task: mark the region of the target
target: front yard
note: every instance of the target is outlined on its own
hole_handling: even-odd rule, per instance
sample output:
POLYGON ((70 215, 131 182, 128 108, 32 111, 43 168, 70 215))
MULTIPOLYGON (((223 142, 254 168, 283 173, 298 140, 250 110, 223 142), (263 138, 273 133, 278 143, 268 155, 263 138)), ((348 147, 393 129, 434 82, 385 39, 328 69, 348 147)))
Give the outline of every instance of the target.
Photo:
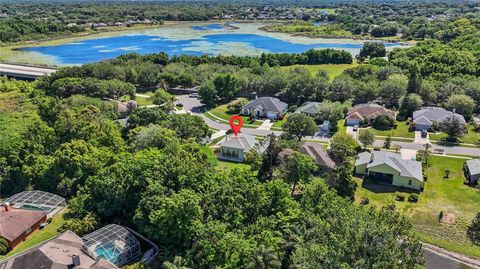
MULTIPOLYGON (((236 114, 230 114, 228 111, 227 104, 224 104, 211 109, 205 112, 204 111, 204 115, 212 119, 213 120, 220 121, 223 123, 228 124, 229 119, 234 115, 238 115, 236 114)), ((250 121, 249 117, 247 116, 241 116, 243 120, 244 125, 247 124, 246 128, 249 125, 259 126, 263 123, 260 121, 250 121)))
MULTIPOLYGON (((407 201, 395 201, 395 193, 384 193, 364 188, 360 179, 356 178, 359 185, 356 192, 356 202, 360 202, 363 197, 368 197, 371 204, 379 207, 394 203, 398 211, 403 214, 410 217, 415 230, 422 241, 440 246, 449 250, 475 257, 480 257, 480 247, 471 244, 465 233, 467 228, 474 216, 480 209, 480 191, 476 189, 463 184, 464 180, 462 166, 465 159, 432 156, 430 160, 431 164, 426 172, 428 178, 425 184, 425 189, 419 196, 419 201, 416 203, 411 203, 407 201), (446 169, 451 170, 449 179, 444 179, 446 169), (440 211, 445 216, 443 222, 439 221, 440 211)), ((408 199, 408 193, 404 194, 408 199)))
MULTIPOLYGON (((475 132, 475 131, 472 125, 468 125, 468 133, 463 137, 459 139, 459 142, 462 143, 473 144, 477 144, 477 146, 480 142, 480 132, 475 132)), ((437 134, 430 134, 429 138, 431 139, 429 140, 436 140, 441 141, 441 140, 446 138, 448 136, 444 133, 439 133, 437 134)))
POLYGON ((409 131, 409 126, 407 125, 407 121, 396 121, 397 127, 397 128, 389 130, 378 130, 372 127, 373 128, 369 129, 373 131, 375 135, 380 136, 387 136, 405 138, 412 138, 412 140, 415 136, 415 134, 412 130, 412 132, 409 131))

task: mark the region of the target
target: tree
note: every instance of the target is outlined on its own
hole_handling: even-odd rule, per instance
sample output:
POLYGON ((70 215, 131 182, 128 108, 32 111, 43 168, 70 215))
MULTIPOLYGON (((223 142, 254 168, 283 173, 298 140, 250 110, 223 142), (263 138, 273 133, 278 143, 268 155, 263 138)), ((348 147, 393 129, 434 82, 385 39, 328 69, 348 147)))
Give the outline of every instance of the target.
POLYGON ((183 257, 179 256, 175 256, 173 259, 173 261, 165 261, 162 266, 162 269, 189 269, 192 268, 188 266, 188 263, 183 257))
POLYGON ((460 137, 464 136, 466 132, 466 128, 464 124, 460 122, 460 120, 454 115, 453 115, 446 118, 442 121, 441 121, 439 125, 439 129, 444 132, 448 135, 448 139, 452 141, 457 141, 460 137))
POLYGON ((415 64, 408 70, 410 71, 408 81, 407 88, 407 92, 410 93, 419 93, 421 92, 422 84, 422 78, 420 72, 420 70, 417 64, 415 64))
POLYGON ((174 103, 176 99, 175 97, 164 90, 160 88, 158 89, 157 89, 152 97, 150 97, 152 100, 153 104, 158 105, 160 106, 167 111, 170 111, 174 109, 174 103))
POLYGON ((430 149, 432 146, 431 144, 427 143, 423 145, 423 149, 418 151, 419 159, 423 161, 426 166, 428 166, 429 162, 428 163, 431 152, 430 149))
POLYGON ((462 94, 455 94, 448 97, 448 98, 445 104, 445 107, 450 110, 462 115, 469 120, 472 116, 473 112, 476 107, 475 101, 470 97, 466 95, 462 94))
POLYGON ((400 145, 396 144, 393 145, 393 151, 394 149, 395 153, 398 153, 401 149, 402 147, 400 145))
POLYGON ((400 104, 400 113, 405 116, 408 117, 412 115, 414 111, 420 109, 423 104, 423 102, 422 98, 418 95, 414 93, 411 93, 406 95, 401 99, 400 104))
POLYGON ((246 265, 246 269, 277 269, 281 268, 281 262, 275 251, 262 245, 260 245, 253 250, 246 265))
POLYGON ((394 127, 395 122, 392 118, 385 115, 379 115, 373 120, 372 125, 375 129, 380 130, 388 130, 394 127))
POLYGON ((348 76, 337 76, 333 81, 329 88, 329 100, 334 101, 338 101, 343 102, 351 99, 355 90, 356 87, 352 79, 348 76))
POLYGON ((317 126, 314 120, 309 116, 300 113, 296 113, 288 116, 285 122, 282 127, 285 132, 292 137, 296 138, 300 141, 304 136, 313 136, 317 130, 317 126))
POLYGON ((407 84, 407 78, 403 75, 395 75, 390 76, 386 81, 382 82, 379 90, 379 94, 381 98, 385 101, 387 105, 392 106, 398 106, 399 101, 402 96, 408 91, 406 90, 407 84))
POLYGON ((336 190, 339 196, 349 198, 352 202, 354 199, 354 197, 357 186, 357 183, 353 180, 352 175, 352 168, 350 163, 344 163, 339 165, 335 166, 333 173, 328 173, 326 177, 326 181, 329 186, 336 190))
POLYGON ((286 155, 282 161, 282 165, 283 176, 285 181, 292 186, 291 195, 293 196, 295 192, 298 183, 308 183, 309 179, 312 175, 316 168, 317 168, 313 159, 309 156, 296 151, 292 153, 287 153, 283 155, 286 155))
POLYGON ((175 143, 179 143, 179 141, 176 137, 176 134, 174 130, 163 128, 158 125, 149 125, 148 127, 142 128, 138 132, 135 137, 132 146, 137 150, 145 149, 146 148, 155 147, 161 149, 167 146, 175 143))
POLYGON ((383 43, 375 42, 365 42, 358 55, 359 60, 363 61, 365 59, 370 58, 381 57, 385 57, 386 53, 386 51, 385 47, 383 43))
POLYGON ((367 129, 361 129, 358 136, 359 143, 360 141, 363 146, 364 150, 366 150, 366 148, 374 143, 375 139, 375 135, 371 130, 367 129))
POLYGON ((335 162, 339 164, 353 161, 356 157, 357 153, 357 148, 358 144, 352 136, 348 134, 337 133, 330 139, 330 149, 329 151, 331 155, 335 162))
POLYGON ((218 74, 213 80, 213 84, 219 98, 222 102, 226 102, 231 100, 237 95, 238 91, 238 80, 236 76, 230 73, 225 73, 227 74, 218 74))
POLYGON ((391 135, 388 135, 385 140, 384 142, 384 146, 383 146, 386 150, 390 149, 391 145, 391 135))
POLYGON ((467 230, 467 235, 473 244, 478 245, 480 245, 480 212, 476 214, 471 223, 468 227, 467 230))
POLYGON ((0 255, 4 255, 8 253, 9 249, 9 247, 8 243, 4 238, 0 237, 0 255))
POLYGON ((202 103, 207 106, 210 107, 214 107, 219 101, 218 92, 215 87, 213 83, 211 81, 207 81, 200 86, 199 91, 200 98, 202 103))
POLYGON ((259 170, 262 164, 262 155, 256 151, 254 150, 249 150, 245 156, 245 163, 249 164, 251 166, 251 170, 254 171, 255 171, 259 170))

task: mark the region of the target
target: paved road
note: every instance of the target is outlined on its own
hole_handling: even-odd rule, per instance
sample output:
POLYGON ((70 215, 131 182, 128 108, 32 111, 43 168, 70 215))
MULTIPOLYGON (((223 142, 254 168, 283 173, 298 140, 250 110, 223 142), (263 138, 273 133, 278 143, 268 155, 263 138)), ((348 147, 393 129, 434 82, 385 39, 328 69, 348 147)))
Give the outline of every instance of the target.
MULTIPOLYGON (((231 128, 226 124, 217 122, 203 115, 200 110, 201 105, 200 101, 196 98, 191 98, 185 95, 179 97, 179 102, 184 103, 184 109, 188 111, 192 111, 193 114, 201 116, 205 121, 209 127, 220 130, 227 130, 231 128)), ((454 154, 474 156, 480 156, 480 148, 471 148, 455 146, 448 146, 432 145, 432 149, 443 149, 446 154, 454 154)), ((265 136, 273 132, 277 135, 279 135, 283 132, 248 128, 242 128, 242 133, 258 136, 265 136)), ((413 149, 418 150, 423 148, 423 145, 410 142, 402 142, 392 141, 392 144, 396 144, 400 145, 403 149, 413 149)), ((323 137, 316 136, 314 137, 306 137, 306 139, 311 140, 315 140, 325 142, 329 140, 323 137)), ((382 147, 385 140, 377 140, 374 142, 374 146, 382 147)))

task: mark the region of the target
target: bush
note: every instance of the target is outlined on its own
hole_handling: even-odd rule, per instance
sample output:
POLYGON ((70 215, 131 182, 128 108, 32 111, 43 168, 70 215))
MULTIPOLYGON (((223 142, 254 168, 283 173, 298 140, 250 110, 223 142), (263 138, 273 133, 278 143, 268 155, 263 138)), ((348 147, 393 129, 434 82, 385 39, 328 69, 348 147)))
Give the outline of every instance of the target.
POLYGON ((228 113, 231 114, 238 114, 240 111, 241 107, 245 105, 248 101, 244 99, 240 99, 238 100, 234 100, 227 104, 228 113))
POLYGON ((369 203, 369 198, 367 197, 362 197, 360 203, 362 205, 368 205, 369 203))
POLYGON ((9 247, 8 243, 4 238, 0 238, 0 255, 5 255, 9 251, 9 247))
POLYGON ((419 198, 418 194, 414 193, 413 193, 409 195, 408 201, 414 203, 418 202, 418 198, 419 198))
POLYGON ((398 201, 404 201, 405 199, 405 194, 403 193, 398 192, 396 193, 395 194, 395 199, 398 201))

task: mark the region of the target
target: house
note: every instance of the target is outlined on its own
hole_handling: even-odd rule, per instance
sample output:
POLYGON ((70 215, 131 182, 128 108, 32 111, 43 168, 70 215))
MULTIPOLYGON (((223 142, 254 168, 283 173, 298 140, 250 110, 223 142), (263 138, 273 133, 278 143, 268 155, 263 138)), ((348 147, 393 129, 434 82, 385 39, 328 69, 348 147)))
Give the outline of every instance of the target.
POLYGON ((480 178, 480 159, 472 159, 466 161, 464 167, 464 173, 470 184, 476 184, 480 178))
POLYGON ((295 113, 300 113, 315 117, 319 114, 319 108, 321 105, 321 103, 319 102, 312 102, 308 101, 310 102, 306 102, 301 106, 296 109, 295 113))
POLYGON ((254 118, 262 118, 277 119, 283 117, 287 113, 288 107, 287 103, 282 102, 278 99, 273 97, 261 97, 256 99, 255 99, 250 102, 242 107, 241 106, 240 114, 250 116, 254 118))
POLYGON ((233 135, 229 136, 227 134, 225 142, 221 143, 220 152, 218 158, 223 160, 239 162, 243 162, 246 155, 250 150, 255 150, 260 153, 263 153, 269 145, 269 141, 267 137, 264 141, 259 141, 253 136, 239 133, 238 136, 233 135))
POLYGON ((119 118, 126 118, 131 112, 137 108, 137 102, 134 100, 129 100, 127 101, 118 101, 117 104, 117 111, 119 115, 119 118))
POLYGON ((39 229, 41 224, 47 221, 48 212, 44 211, 15 208, 8 202, 5 202, 0 208, 0 237, 2 237, 7 241, 10 248, 11 249, 15 247, 24 240, 31 234, 35 231, 39 229))
POLYGON ((433 124, 435 123, 439 124, 446 119, 450 117, 455 117, 459 120, 461 124, 466 125, 466 121, 462 115, 437 107, 425 107, 421 109, 413 112, 413 122, 415 126, 415 129, 420 131, 423 130, 427 130, 431 129, 433 124))
POLYGON ((363 152, 358 155, 358 158, 355 163, 355 173, 361 175, 368 176, 373 181, 385 184, 391 184, 391 185, 419 190, 423 189, 424 183, 422 167, 421 163, 417 161, 409 159, 406 160, 402 158, 400 154, 384 151, 375 151, 373 152, 363 152))
POLYGON ((332 170, 335 166, 335 164, 328 154, 324 149, 322 144, 320 143, 310 142, 306 142, 301 145, 300 152, 302 153, 310 156, 314 159, 315 163, 319 168, 319 170, 323 171, 327 171, 332 170))
POLYGON ((346 125, 349 126, 359 125, 366 120, 375 120, 378 116, 383 115, 395 120, 396 116, 396 112, 395 112, 377 104, 367 103, 369 104, 360 104, 355 106, 348 111, 346 118, 346 125))
POLYGON ((96 260, 88 255, 83 251, 84 245, 82 238, 70 231, 66 231, 59 236, 24 252, 7 260, 0 264, 0 269, 36 269, 40 268, 45 269, 117 269, 117 267, 108 261, 102 258, 96 260))

